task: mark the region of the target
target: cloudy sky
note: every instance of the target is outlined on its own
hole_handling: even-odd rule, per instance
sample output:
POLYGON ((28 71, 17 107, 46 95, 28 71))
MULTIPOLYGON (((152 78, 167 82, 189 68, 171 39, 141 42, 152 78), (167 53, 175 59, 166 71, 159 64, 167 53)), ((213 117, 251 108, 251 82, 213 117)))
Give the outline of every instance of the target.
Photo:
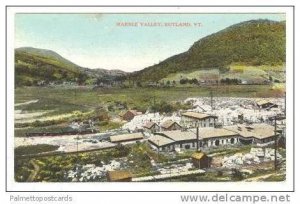
POLYGON ((201 38, 239 22, 256 19, 266 19, 280 21, 285 20, 284 14, 16 14, 15 19, 15 47, 33 47, 53 50, 64 57, 81 66, 93 68, 120 69, 126 71, 135 71, 157 63, 173 55, 186 51, 193 43, 201 38))

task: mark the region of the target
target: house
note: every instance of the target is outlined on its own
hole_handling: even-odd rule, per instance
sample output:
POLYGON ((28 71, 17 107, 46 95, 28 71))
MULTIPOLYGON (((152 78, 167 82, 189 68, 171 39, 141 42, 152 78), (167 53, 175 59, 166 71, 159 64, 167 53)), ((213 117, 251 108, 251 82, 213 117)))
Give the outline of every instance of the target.
POLYGON ((259 100, 256 102, 257 106, 261 109, 265 109, 276 108, 278 107, 278 105, 267 100, 263 99, 264 100, 259 100))
POLYGON ((143 112, 139 112, 136 110, 128 110, 124 113, 122 113, 118 116, 120 116, 122 120, 131 121, 135 116, 143 114, 141 113, 143 112))
POLYGON ((136 132, 138 133, 124 134, 120 135, 110 136, 110 141, 113 143, 127 142, 131 141, 135 141, 140 140, 144 138, 144 135, 140 132, 136 132))
POLYGON ((204 152, 199 151, 195 151, 197 152, 193 153, 191 157, 193 165, 197 168, 201 169, 205 168, 209 168, 210 167, 211 159, 211 158, 207 156, 204 152))
POLYGON ((143 128, 147 131, 145 132, 153 133, 158 132, 160 129, 160 127, 155 123, 151 121, 147 122, 144 126, 143 124, 143 128))
POLYGON ((186 112, 181 114, 181 125, 184 127, 188 128, 205 127, 214 127, 216 122, 217 116, 212 115, 204 113, 192 112, 186 112))
POLYGON ((111 182, 128 182, 132 181, 132 174, 128 171, 122 170, 119 170, 115 171, 108 171, 107 174, 107 180, 111 182))
POLYGON ((176 122, 171 120, 167 120, 161 124, 161 127, 162 131, 167 131, 176 130, 180 130, 181 128, 181 126, 176 122))

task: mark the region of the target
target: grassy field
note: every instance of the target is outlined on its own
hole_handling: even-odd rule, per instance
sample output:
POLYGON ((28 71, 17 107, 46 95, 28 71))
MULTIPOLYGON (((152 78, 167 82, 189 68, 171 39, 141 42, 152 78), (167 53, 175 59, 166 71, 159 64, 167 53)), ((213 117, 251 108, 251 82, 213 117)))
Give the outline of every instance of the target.
POLYGON ((262 81, 270 79, 274 80, 285 81, 285 65, 268 66, 264 65, 258 66, 250 66, 234 64, 230 66, 228 71, 223 73, 218 71, 220 70, 218 69, 199 70, 186 72, 173 73, 164 78, 159 81, 164 82, 170 81, 171 83, 175 81, 177 85, 175 86, 185 86, 179 84, 180 79, 186 78, 191 80, 191 79, 195 78, 199 80, 203 80, 212 79, 216 80, 219 79, 231 78, 235 78, 248 81, 258 81, 256 80, 262 81))
POLYGON ((117 88, 93 90, 89 88, 75 89, 53 88, 27 87, 15 89, 15 103, 19 103, 31 100, 39 100, 38 102, 18 107, 27 111, 46 110, 56 110, 48 114, 53 114, 64 113, 76 110, 84 111, 101 106, 105 106, 119 102, 125 102, 130 108, 134 108, 136 106, 149 106, 153 101, 154 97, 158 100, 170 101, 183 100, 189 97, 209 96, 210 90, 213 90, 214 96, 237 97, 279 97, 283 95, 284 90, 274 90, 272 85, 235 85, 229 86, 221 85, 223 86, 201 87, 196 87, 182 88, 178 87, 164 88, 131 88, 123 89, 117 88))
POLYGON ((186 88, 182 87, 156 88, 122 88, 99 89, 95 90, 87 87, 74 89, 39 87, 29 87, 17 88, 15 91, 15 104, 33 100, 38 100, 34 103, 20 105, 15 107, 16 110, 21 110, 26 113, 47 112, 38 117, 29 120, 30 122, 16 123, 15 136, 24 136, 25 132, 55 130, 65 127, 72 121, 78 119, 86 120, 95 116, 96 109, 99 109, 107 115, 105 120, 99 123, 100 130, 103 131, 120 127, 123 124, 109 119, 118 118, 118 114, 126 109, 135 109, 144 112, 156 103, 156 105, 164 102, 174 104, 178 101, 182 101, 190 97, 209 97, 211 89, 215 97, 282 97, 284 93, 284 86, 264 85, 233 85, 229 86, 195 87, 186 88), (123 106, 120 108, 120 103, 123 106))

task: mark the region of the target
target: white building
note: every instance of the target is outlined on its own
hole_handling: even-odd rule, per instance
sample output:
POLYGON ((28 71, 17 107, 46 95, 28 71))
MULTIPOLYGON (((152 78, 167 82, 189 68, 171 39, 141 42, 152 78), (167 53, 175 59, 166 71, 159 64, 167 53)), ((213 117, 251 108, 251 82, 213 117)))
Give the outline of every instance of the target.
POLYGON ((186 112, 181 114, 181 126, 187 128, 194 128, 198 126, 201 127, 214 127, 216 122, 217 116, 207 114, 203 113, 191 112, 186 112))

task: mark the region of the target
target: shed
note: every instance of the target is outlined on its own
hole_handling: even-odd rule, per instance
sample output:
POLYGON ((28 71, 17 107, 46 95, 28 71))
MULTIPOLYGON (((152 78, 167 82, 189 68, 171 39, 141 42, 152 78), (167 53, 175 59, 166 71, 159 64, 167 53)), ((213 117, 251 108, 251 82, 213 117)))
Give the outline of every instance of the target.
POLYGON ((143 114, 141 113, 143 112, 139 112, 136 110, 126 110, 128 111, 119 114, 119 115, 122 119, 127 121, 131 121, 135 116, 143 114))
POLYGON ((176 122, 171 120, 167 120, 161 124, 161 127, 163 131, 179 130, 181 129, 181 126, 176 122))
POLYGON ((107 177, 108 181, 113 182, 128 182, 132 181, 132 175, 129 171, 123 170, 118 170, 116 171, 108 171, 107 173, 107 177))
POLYGON ((151 121, 147 122, 144 126, 143 124, 143 128, 144 128, 148 131, 152 133, 159 131, 160 128, 159 127, 157 124, 151 121))
POLYGON ((211 158, 207 156, 204 152, 200 151, 196 151, 196 152, 192 154, 191 159, 192 157, 192 162, 195 167, 201 169, 205 168, 209 168, 210 167, 211 159, 211 158))
POLYGON ((268 100, 262 99, 264 100, 259 100, 256 102, 258 107, 261 109, 265 109, 276 108, 279 106, 277 104, 273 103, 268 100))

